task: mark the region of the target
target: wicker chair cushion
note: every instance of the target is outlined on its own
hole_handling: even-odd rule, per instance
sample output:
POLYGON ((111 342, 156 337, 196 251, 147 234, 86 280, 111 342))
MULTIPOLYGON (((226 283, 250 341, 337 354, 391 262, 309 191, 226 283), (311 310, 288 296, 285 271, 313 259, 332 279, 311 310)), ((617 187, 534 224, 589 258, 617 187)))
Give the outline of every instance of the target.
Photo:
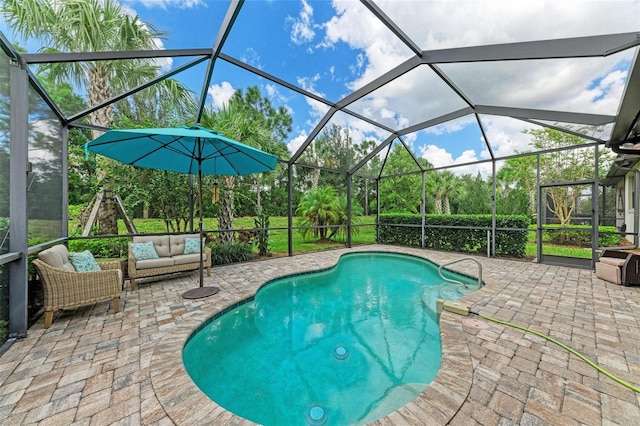
POLYGON ((38 254, 39 259, 51 266, 62 269, 70 271, 75 271, 75 268, 69 259, 69 253, 67 249, 64 245, 56 245, 52 247, 43 251, 38 254))
POLYGON ((90 272, 101 271, 101 268, 95 260, 94 256, 87 250, 78 253, 70 252, 69 254, 69 258, 74 267, 77 272, 90 272))
POLYGON ((152 241, 140 243, 131 243, 131 249, 134 256, 137 261, 144 260, 155 259, 160 258, 156 250, 152 241))

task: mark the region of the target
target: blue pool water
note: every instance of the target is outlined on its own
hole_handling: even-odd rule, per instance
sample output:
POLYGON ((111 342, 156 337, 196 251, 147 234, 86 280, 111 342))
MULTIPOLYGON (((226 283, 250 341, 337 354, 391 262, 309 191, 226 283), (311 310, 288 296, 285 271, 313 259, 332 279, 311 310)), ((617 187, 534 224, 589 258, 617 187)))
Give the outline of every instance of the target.
POLYGON ((190 337, 183 350, 183 358, 187 371, 201 390, 222 407, 240 416, 264 425, 333 425, 364 424, 375 420, 403 406, 420 394, 436 375, 440 366, 441 350, 435 305, 438 298, 452 300, 472 291, 477 287, 475 280, 447 273, 448 277, 468 283, 469 289, 443 281, 438 274, 437 265, 416 257, 389 253, 355 253, 342 256, 336 267, 312 273, 282 278, 269 283, 259 290, 253 299, 209 320, 190 337))

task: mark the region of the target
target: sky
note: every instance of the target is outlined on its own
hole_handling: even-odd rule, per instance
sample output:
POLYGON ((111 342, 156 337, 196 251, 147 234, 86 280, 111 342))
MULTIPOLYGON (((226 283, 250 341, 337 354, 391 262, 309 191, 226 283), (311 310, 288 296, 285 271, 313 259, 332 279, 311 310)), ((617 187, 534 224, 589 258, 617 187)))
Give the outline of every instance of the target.
MULTIPOLYGON (((246 0, 221 52, 331 101, 336 102, 412 57, 414 53, 401 42, 358 1, 246 0)), ((640 31, 640 0, 526 0, 522 1, 452 0, 377 0, 377 4, 421 50, 460 48, 485 44, 508 43, 640 31)), ((603 58, 557 59, 498 62, 440 64, 440 68, 475 105, 505 106, 615 115, 618 108, 635 48, 603 58)), ((467 107, 466 103, 425 64, 348 106, 351 110, 394 129, 401 129, 467 107)), ((120 0, 126 11, 166 33, 166 38, 157 42, 159 48, 211 48, 228 7, 228 0, 120 0)), ((207 90, 207 102, 218 106, 224 104, 235 90, 255 85, 277 106, 285 106, 295 120, 288 143, 291 154, 296 151, 328 110, 328 106, 219 60, 207 90)), ((491 158, 475 116, 470 115, 403 137, 416 154, 428 159, 436 168, 491 158)), ((522 130, 536 127, 519 120, 487 115, 479 117, 493 153, 500 157, 528 150, 529 137, 522 130)), ((339 112, 328 123, 348 128, 354 141, 369 139, 381 142, 389 135, 388 131, 339 112)), ((197 93, 202 90, 205 64, 175 77, 197 93)), ((460 167, 455 172, 490 173, 491 164, 485 163, 472 167, 460 167)), ((169 70, 193 58, 162 59, 163 69, 169 70)), ((0 21, 0 29, 10 41, 15 37, 0 21)), ((26 46, 32 52, 40 46, 31 40, 26 46)))

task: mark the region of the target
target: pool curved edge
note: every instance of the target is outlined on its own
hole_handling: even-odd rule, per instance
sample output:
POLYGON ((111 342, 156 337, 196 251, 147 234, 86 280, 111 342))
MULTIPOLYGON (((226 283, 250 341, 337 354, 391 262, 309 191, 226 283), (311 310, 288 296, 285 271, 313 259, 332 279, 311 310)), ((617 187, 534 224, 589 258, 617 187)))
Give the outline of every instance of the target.
MULTIPOLYGON (((182 349, 193 332, 205 321, 220 311, 222 306, 215 304, 212 306, 203 305, 203 309, 186 319, 158 341, 150 360, 149 369, 152 388, 161 407, 176 425, 213 424, 255 425, 256 424, 222 408, 203 393, 192 380, 185 368, 182 357, 182 349)), ((470 391, 473 373, 471 356, 463 330, 461 316, 443 311, 440 321, 442 359, 440 369, 436 377, 418 397, 398 410, 372 423, 376 424, 421 423, 427 419, 434 424, 447 424, 457 413, 470 391)))

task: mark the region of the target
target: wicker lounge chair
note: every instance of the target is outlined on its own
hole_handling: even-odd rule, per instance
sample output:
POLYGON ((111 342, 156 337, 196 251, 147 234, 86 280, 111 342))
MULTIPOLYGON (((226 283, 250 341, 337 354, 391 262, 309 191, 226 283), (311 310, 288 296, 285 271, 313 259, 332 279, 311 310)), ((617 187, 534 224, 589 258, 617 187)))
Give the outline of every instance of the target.
POLYGON ((52 323, 54 312, 60 309, 70 309, 112 299, 114 312, 119 312, 119 301, 123 283, 121 267, 119 261, 105 262, 100 264, 101 271, 89 272, 77 272, 69 260, 69 254, 66 247, 62 245, 57 245, 39 253, 38 259, 34 259, 32 263, 41 279, 43 284, 44 294, 44 327, 49 328, 52 323))
POLYGON ((610 282, 626 286, 635 285, 640 285, 640 256, 638 255, 622 251, 612 250, 605 250, 600 257, 595 266, 597 277, 610 282))

